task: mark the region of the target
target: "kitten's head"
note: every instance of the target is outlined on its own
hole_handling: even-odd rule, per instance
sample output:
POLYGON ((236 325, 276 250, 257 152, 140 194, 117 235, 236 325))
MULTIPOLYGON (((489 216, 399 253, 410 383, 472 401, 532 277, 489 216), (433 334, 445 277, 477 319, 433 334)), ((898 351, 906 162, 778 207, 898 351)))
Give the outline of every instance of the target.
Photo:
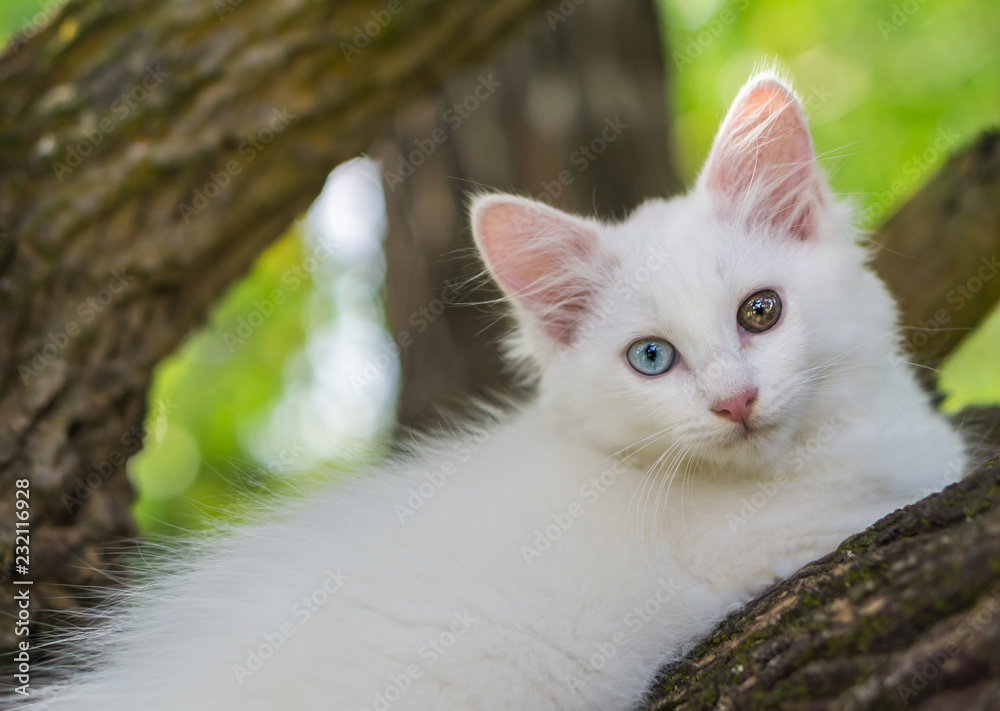
POLYGON ((771 465, 795 434, 807 430, 821 411, 829 414, 844 386, 830 387, 839 374, 885 358, 892 352, 894 307, 881 283, 864 267, 865 252, 854 243, 845 209, 834 203, 818 168, 808 128, 795 95, 771 73, 748 81, 726 116, 696 186, 684 197, 645 203, 627 221, 613 225, 571 216, 540 203, 505 195, 482 196, 473 204, 472 219, 476 241, 490 271, 514 304, 519 324, 510 351, 538 367, 541 400, 583 437, 614 452, 629 447, 655 457, 665 452, 732 463, 771 465))

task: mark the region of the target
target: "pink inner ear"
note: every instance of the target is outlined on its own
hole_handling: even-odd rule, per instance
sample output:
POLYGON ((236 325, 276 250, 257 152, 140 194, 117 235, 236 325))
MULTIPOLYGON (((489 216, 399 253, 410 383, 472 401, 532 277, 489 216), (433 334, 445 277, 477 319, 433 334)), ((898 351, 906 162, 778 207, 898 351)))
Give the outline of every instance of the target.
POLYGON ((789 90, 774 80, 766 79, 759 82, 734 104, 716 139, 705 170, 705 185, 752 225, 769 224, 800 239, 807 239, 813 235, 823 200, 811 137, 796 100, 789 90))
POLYGON ((487 264, 502 289, 530 313, 545 333, 557 343, 567 344, 573 341, 580 320, 587 312, 589 301, 594 291, 598 267, 596 235, 581 221, 547 207, 516 198, 487 198, 474 209, 473 223, 476 240, 487 264))

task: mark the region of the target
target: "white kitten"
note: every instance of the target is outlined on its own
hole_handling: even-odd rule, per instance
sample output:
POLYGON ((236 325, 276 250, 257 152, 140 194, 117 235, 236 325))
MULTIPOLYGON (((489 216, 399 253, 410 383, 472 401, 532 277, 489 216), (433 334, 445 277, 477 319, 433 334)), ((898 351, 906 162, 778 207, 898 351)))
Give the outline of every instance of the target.
POLYGON ((620 225, 577 218, 528 200, 499 194, 476 200, 472 217, 476 239, 488 267, 515 305, 520 325, 510 350, 538 375, 538 397, 511 414, 486 413, 475 424, 418 445, 415 453, 352 485, 291 507, 279 521, 251 527, 217 543, 174 574, 131 595, 129 609, 96 641, 102 655, 80 650, 93 668, 52 693, 51 708, 79 711, 511 709, 627 709, 641 699, 657 670, 711 630, 723 614, 892 510, 957 477, 963 462, 963 445, 897 358, 894 302, 866 264, 844 208, 834 202, 816 165, 811 139, 797 100, 774 75, 764 73, 747 83, 727 115, 696 188, 682 198, 647 203, 620 225))

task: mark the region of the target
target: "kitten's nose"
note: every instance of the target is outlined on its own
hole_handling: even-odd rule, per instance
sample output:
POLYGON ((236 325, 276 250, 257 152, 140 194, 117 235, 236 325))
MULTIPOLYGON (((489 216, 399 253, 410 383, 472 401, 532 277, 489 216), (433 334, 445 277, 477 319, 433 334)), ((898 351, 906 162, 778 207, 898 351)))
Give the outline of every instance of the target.
POLYGON ((757 389, 748 389, 736 396, 728 399, 719 401, 713 404, 712 411, 746 427, 752 405, 757 395, 757 389))

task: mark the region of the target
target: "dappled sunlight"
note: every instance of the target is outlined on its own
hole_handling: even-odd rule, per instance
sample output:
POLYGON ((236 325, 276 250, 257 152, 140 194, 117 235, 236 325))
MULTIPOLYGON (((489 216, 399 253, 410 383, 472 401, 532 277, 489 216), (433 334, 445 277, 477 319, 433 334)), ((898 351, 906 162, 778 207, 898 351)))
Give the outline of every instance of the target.
POLYGON ((314 319, 303 352, 287 367, 285 392, 263 427, 245 431, 245 447, 259 459, 280 471, 371 454, 373 442, 391 426, 399 367, 384 368, 373 380, 360 387, 358 378, 371 354, 383 350, 389 338, 384 327, 380 291, 384 277, 384 261, 380 242, 385 229, 385 206, 377 164, 361 158, 336 169, 306 220, 306 240, 315 254, 325 250, 334 256, 315 280, 316 297, 337 305, 332 319, 314 319))
POLYGON ((372 353, 383 351, 388 340, 380 296, 385 269, 380 240, 385 230, 385 207, 377 165, 367 160, 355 160, 336 169, 309 214, 260 257, 252 270, 215 308, 208 324, 159 367, 149 398, 152 425, 145 427, 147 448, 130 462, 130 477, 140 493, 135 512, 144 530, 168 532, 203 524, 203 516, 229 515, 242 496, 276 492, 314 478, 318 470, 344 470, 376 455, 393 418, 399 368, 394 362, 358 387, 359 377, 372 353))

